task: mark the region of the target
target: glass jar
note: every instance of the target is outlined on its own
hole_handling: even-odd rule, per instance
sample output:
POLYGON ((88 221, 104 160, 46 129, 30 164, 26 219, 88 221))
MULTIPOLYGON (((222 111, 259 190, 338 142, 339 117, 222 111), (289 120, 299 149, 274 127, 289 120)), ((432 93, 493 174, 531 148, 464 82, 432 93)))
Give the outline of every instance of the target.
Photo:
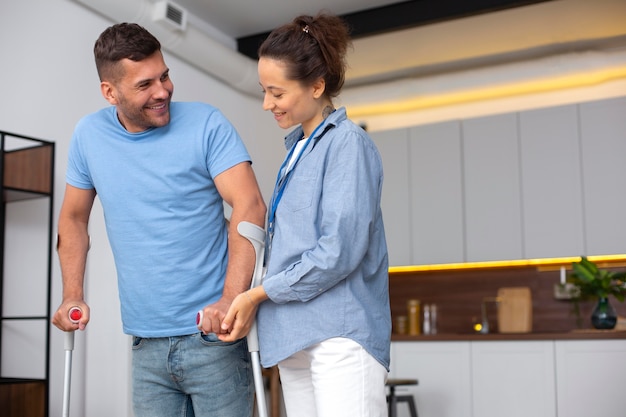
POLYGON ((396 334, 400 334, 404 335, 408 333, 407 324, 407 316, 403 315, 395 317, 394 327, 394 331, 396 334))
POLYGON ((411 299, 407 301, 408 321, 408 335, 420 335, 420 301, 415 299, 411 299))

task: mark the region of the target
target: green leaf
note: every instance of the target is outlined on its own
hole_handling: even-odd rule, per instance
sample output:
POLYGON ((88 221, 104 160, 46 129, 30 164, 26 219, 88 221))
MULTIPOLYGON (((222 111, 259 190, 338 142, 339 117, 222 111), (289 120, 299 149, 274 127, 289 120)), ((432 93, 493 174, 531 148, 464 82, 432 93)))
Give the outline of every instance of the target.
POLYGON ((580 299, 587 299, 597 297, 607 297, 612 294, 618 301, 623 301, 626 297, 626 287, 625 283, 626 277, 626 272, 616 272, 598 268, 596 264, 590 261, 585 257, 581 257, 581 261, 572 263, 572 268, 573 272, 568 281, 572 283, 578 287, 580 291, 580 299))
MULTIPOLYGON (((586 263, 581 262, 577 263, 572 263, 572 267, 575 275, 580 279, 586 282, 592 282, 595 278, 595 271, 586 263)), ((587 260, 584 257, 583 260, 587 260)))

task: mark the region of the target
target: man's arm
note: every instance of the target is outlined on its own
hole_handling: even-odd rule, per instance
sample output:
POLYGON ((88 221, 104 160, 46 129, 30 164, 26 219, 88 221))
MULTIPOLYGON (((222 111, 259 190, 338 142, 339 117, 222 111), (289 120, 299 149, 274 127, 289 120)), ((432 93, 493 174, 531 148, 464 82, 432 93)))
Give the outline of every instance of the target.
POLYGON ((205 307, 202 328, 205 333, 224 333, 228 330, 221 329, 221 322, 234 298, 239 294, 249 289, 255 264, 255 251, 249 241, 238 233, 237 226, 241 221, 247 221, 264 228, 265 222, 266 208, 252 168, 250 162, 242 162, 218 175, 215 179, 216 186, 224 201, 232 207, 228 239, 228 263, 224 287, 221 299, 213 305, 205 307))
POLYGON ((95 189, 80 189, 67 184, 58 223, 58 237, 57 246, 63 281, 63 299, 52 319, 53 324, 62 330, 68 331, 77 329, 84 329, 89 319, 89 309, 84 300, 84 290, 83 286, 87 254, 89 247, 88 224, 91 211, 96 194, 95 189), (69 309, 75 306, 80 307, 83 311, 83 315, 78 325, 71 323, 68 317, 69 309))

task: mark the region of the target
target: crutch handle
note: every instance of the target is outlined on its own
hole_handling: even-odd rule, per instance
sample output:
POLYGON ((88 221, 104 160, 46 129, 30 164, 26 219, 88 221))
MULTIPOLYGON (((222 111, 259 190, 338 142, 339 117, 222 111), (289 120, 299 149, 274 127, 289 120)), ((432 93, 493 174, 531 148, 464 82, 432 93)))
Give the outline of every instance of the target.
POLYGON ((198 328, 199 330, 202 324, 203 318, 203 310, 199 310, 196 316, 196 324, 198 328))
MULTIPOLYGON (((78 323, 81 318, 83 313, 81 307, 75 306, 69 310, 68 315, 70 321, 75 324, 78 323)), ((74 348, 74 330, 65 332, 64 347, 66 351, 72 351, 74 348)))
POLYGON ((82 317, 83 313, 81 308, 77 306, 73 306, 69 311, 68 316, 70 321, 75 324, 79 322, 82 317))

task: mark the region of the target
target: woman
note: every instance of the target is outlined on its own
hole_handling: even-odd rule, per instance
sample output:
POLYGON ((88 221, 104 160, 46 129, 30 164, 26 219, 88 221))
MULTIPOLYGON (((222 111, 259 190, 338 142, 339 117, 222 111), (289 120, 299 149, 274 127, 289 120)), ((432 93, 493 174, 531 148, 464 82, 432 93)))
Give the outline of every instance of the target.
POLYGON ((391 326, 388 291, 388 258, 380 205, 383 175, 381 157, 366 132, 347 118, 345 108, 335 109, 332 100, 339 94, 344 82, 346 52, 350 44, 348 28, 339 17, 321 13, 317 17, 301 16, 272 32, 259 49, 258 73, 264 96, 263 108, 272 112, 279 126, 285 129, 296 127, 285 138, 287 157, 280 169, 270 206, 266 252, 267 273, 261 285, 237 297, 223 322, 223 328, 232 332, 225 340, 241 335, 248 329, 258 305, 257 318, 262 366, 269 367, 278 364, 288 417, 369 416, 386 416, 385 382, 388 370, 391 326))

